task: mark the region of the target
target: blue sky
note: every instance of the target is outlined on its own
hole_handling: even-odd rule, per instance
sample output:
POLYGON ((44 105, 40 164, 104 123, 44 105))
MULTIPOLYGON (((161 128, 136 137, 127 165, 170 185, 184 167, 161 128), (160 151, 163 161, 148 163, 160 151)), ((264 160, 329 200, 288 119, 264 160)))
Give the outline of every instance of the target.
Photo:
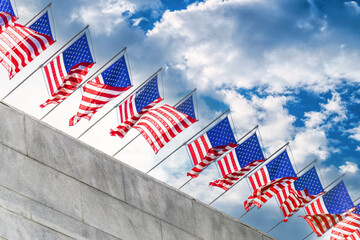
MULTIPOLYGON (((231 116, 237 131, 238 138, 258 124, 266 157, 289 140, 297 171, 316 158, 324 186, 345 172, 344 180, 353 200, 360 196, 359 171, 360 147, 360 48, 360 1, 321 0, 208 0, 204 1, 116 0, 55 0, 52 7, 57 40, 55 44, 9 82, 5 69, 0 68, 3 86, 0 92, 0 97, 4 95, 86 25, 90 23, 90 30, 97 63, 90 75, 122 48, 127 45, 132 78, 136 87, 160 67, 164 69, 162 74, 166 104, 173 104, 196 86, 197 92, 200 121, 180 135, 155 156, 144 139, 138 138, 115 158, 144 171, 148 169, 217 116, 230 107, 232 111, 231 116), (140 145, 144 151, 137 151, 140 145)), ((50 108, 41 109, 37 106, 48 98, 40 70, 5 101, 37 118, 41 118, 50 108)), ((117 101, 106 106, 89 122, 83 120, 74 127, 68 127, 68 119, 76 113, 81 95, 78 91, 46 118, 45 122, 75 137, 79 136, 84 130, 108 111, 117 101)), ((116 126, 116 113, 112 112, 89 132, 81 140, 111 155, 133 138, 137 132, 131 132, 122 140, 108 136, 109 129, 116 126)), ((191 167, 185 148, 181 149, 155 171, 151 175, 177 188, 187 180, 186 173, 191 167)), ((274 199, 258 210, 254 210, 240 220, 265 232, 282 218, 274 199)), ((207 187, 208 183, 219 177, 215 166, 211 166, 198 178, 185 187, 183 191, 207 203, 223 191, 207 187)), ((250 193, 247 183, 242 181, 213 206, 235 217, 244 213, 243 202, 250 193)), ((270 234, 279 239, 289 239, 287 233, 295 233, 301 239, 311 230, 303 220, 294 215, 288 223, 283 223, 270 234)), ((44 0, 16 0, 20 23, 25 23, 49 2, 44 0)))

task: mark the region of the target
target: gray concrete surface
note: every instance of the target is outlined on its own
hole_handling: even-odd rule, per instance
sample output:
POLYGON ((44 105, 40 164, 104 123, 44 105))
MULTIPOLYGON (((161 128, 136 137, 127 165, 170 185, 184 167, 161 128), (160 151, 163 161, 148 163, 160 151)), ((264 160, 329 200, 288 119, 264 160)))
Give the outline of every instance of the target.
POLYGON ((206 205, 179 191, 57 130, 0 102, 0 239, 149 239, 157 240, 178 239, 184 240, 203 239, 219 240, 224 239, 267 240, 272 238, 249 226, 206 205))

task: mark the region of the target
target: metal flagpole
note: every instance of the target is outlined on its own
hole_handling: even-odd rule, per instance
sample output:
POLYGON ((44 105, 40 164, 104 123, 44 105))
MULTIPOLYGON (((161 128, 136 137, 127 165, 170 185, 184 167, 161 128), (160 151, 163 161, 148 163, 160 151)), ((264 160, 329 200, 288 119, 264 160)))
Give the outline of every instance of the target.
MULTIPOLYGON (((137 135, 130 141, 119 150, 113 155, 111 156, 114 157, 116 155, 125 148, 131 143, 138 137, 142 134, 140 133, 137 135)), ((178 107, 176 106, 182 102, 182 101, 188 97, 197 90, 196 88, 194 89, 188 94, 175 104, 174 107, 178 107)))
MULTIPOLYGON (((119 55, 126 50, 126 47, 125 47, 113 57, 100 68, 91 76, 85 81, 78 86, 71 94, 71 95, 73 94, 84 85, 100 72, 103 68, 119 55)), ((63 101, 62 101, 56 105, 48 112, 43 116, 39 119, 41 120, 43 119, 58 107, 61 103, 65 101, 66 99, 63 101)))
POLYGON ((13 89, 0 100, 3 101, 10 95, 19 87, 28 79, 36 72, 40 69, 50 60, 60 52, 72 41, 82 33, 90 26, 88 25, 83 29, 66 43, 66 44, 57 51, 34 71, 29 75, 13 89))
POLYGON ((216 118, 211 122, 199 131, 186 141, 176 149, 168 155, 162 160, 149 170, 146 173, 148 174, 150 172, 162 163, 173 154, 178 150, 185 145, 192 139, 201 132, 212 124, 220 118, 230 111, 230 109, 229 109, 223 113, 216 118))
MULTIPOLYGON (((315 162, 317 161, 316 159, 314 160, 298 172, 297 175, 299 174, 315 162)), ((255 208, 255 206, 253 206, 253 207, 249 209, 250 210, 241 215, 238 219, 239 219, 255 208)), ((267 232, 266 233, 270 232, 272 230, 282 222, 281 220, 281 222, 277 224, 267 232)))
POLYGON ((267 158, 266 159, 262 164, 260 164, 243 176, 235 183, 231 186, 229 188, 227 191, 225 191, 217 197, 212 201, 208 204, 210 205, 220 198, 222 196, 232 188, 238 183, 249 175, 257 169, 261 167, 267 163, 267 159, 268 160, 284 148, 290 143, 288 142, 285 144, 280 148, 272 154, 267 158))
POLYGON ((26 26, 35 19, 43 12, 52 5, 52 2, 51 2, 37 14, 30 20, 23 26, 26 26))
MULTIPOLYGON (((237 144, 243 139, 256 129, 258 128, 258 125, 256 125, 253 129, 248 132, 242 137, 237 141, 237 144)), ((179 188, 177 189, 179 190, 183 187, 193 179, 195 178, 191 178, 179 188)), ((205 170, 210 164, 206 166, 205 167, 203 170, 205 170)), ((217 157, 219 158, 222 156, 217 157)))
MULTIPOLYGON (((342 174, 342 175, 326 186, 324 190, 325 192, 325 189, 329 188, 329 187, 344 176, 346 174, 342 174)), ((311 234, 312 236, 313 231, 311 232, 302 239, 303 240, 310 236, 311 234)), ((319 198, 317 198, 313 200, 313 201, 306 205, 306 206, 311 204, 312 202, 317 201, 315 200, 319 198)))
POLYGON ((88 128, 81 134, 76 138, 78 139, 80 138, 86 133, 95 125, 111 112, 113 110, 120 105, 130 96, 145 84, 150 80, 163 69, 161 68, 158 70, 152 75, 147 79, 140 85, 129 94, 121 101, 112 108, 104 115, 98 120, 88 128))

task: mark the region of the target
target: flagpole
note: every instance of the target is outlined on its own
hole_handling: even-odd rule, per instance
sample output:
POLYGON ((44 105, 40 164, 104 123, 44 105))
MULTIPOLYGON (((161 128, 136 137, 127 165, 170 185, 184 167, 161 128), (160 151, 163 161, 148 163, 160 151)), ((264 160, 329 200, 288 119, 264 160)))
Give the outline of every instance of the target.
POLYGON ((57 51, 34 71, 29 75, 13 89, 1 99, 1 103, 5 99, 10 95, 19 87, 28 79, 36 72, 44 66, 44 65, 61 51, 72 41, 82 33, 90 26, 88 25, 83 29, 66 43, 66 44, 57 51))
POLYGON ((230 109, 227 110, 216 118, 203 128, 195 134, 181 145, 176 149, 168 155, 162 160, 149 170, 146 173, 148 174, 150 172, 162 163, 168 158, 182 147, 188 143, 190 139, 192 139, 205 129, 208 127, 220 118, 230 111, 230 109))
POLYGON ((23 26, 26 26, 40 15, 41 15, 42 11, 43 12, 52 5, 52 2, 51 2, 37 14, 23 26))
POLYGON ((98 120, 88 128, 81 134, 76 138, 78 139, 80 138, 86 133, 95 125, 111 112, 113 110, 120 105, 130 96, 135 92, 141 87, 154 77, 159 72, 163 69, 161 68, 160 68, 153 74, 141 84, 136 88, 121 101, 112 108, 104 115, 98 120))
MULTIPOLYGON (((243 139, 256 129, 258 128, 258 125, 256 125, 253 129, 248 132, 242 137, 237 141, 237 144, 243 139)), ((183 187, 193 179, 195 178, 191 178, 179 188, 177 189, 179 190, 183 187)), ((204 169, 202 171, 206 169, 210 164, 206 165, 204 169)), ((222 156, 217 157, 219 158, 222 156)), ((215 158, 214 160, 216 160, 215 158)))
POLYGON ((226 193, 237 184, 253 172, 267 163, 267 159, 268 160, 284 148, 288 145, 289 145, 289 142, 288 142, 285 144, 280 148, 272 154, 267 158, 266 159, 263 163, 257 166, 250 171, 239 179, 238 181, 231 186, 229 188, 227 191, 225 191, 217 197, 212 201, 208 204, 211 205, 213 203, 226 193))
MULTIPOLYGON (((138 137, 142 134, 140 133, 137 135, 130 141, 119 150, 113 155, 111 156, 114 157, 116 155, 125 148, 131 143, 138 137)), ((196 88, 194 89, 188 94, 175 104, 174 107, 175 107, 179 104, 185 99, 191 95, 191 94, 197 90, 196 88)))
MULTIPOLYGON (((71 95, 75 93, 78 89, 81 89, 81 87, 93 78, 97 74, 108 64, 114 59, 127 49, 127 47, 124 47, 124 48, 108 61, 91 76, 85 81, 78 86, 71 94, 71 95)), ((45 115, 40 118, 40 122, 43 119, 58 107, 63 101, 62 101, 56 105, 48 112, 45 115)), ((65 101, 67 99, 66 97, 65 101)))

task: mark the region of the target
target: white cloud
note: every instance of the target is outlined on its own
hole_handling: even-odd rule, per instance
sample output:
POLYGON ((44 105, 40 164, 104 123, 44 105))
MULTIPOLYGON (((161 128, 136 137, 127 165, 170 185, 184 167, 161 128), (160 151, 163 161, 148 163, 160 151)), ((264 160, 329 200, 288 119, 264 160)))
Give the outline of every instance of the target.
POLYGON ((348 130, 348 133, 350 133, 350 138, 351 138, 355 140, 360 142, 360 126, 359 126, 357 127, 356 127, 352 129, 348 130))
POLYGON ((359 170, 359 169, 357 164, 353 162, 348 162, 347 160, 346 164, 339 167, 341 173, 354 174, 358 172, 359 170))
POLYGON ((110 1, 104 0, 90 2, 86 0, 87 4, 82 6, 71 14, 71 21, 76 21, 80 22, 84 24, 90 24, 92 31, 96 34, 102 34, 113 35, 115 28, 138 11, 142 11, 151 9, 156 12, 162 5, 161 0, 137 0, 133 1, 117 0, 110 1))

